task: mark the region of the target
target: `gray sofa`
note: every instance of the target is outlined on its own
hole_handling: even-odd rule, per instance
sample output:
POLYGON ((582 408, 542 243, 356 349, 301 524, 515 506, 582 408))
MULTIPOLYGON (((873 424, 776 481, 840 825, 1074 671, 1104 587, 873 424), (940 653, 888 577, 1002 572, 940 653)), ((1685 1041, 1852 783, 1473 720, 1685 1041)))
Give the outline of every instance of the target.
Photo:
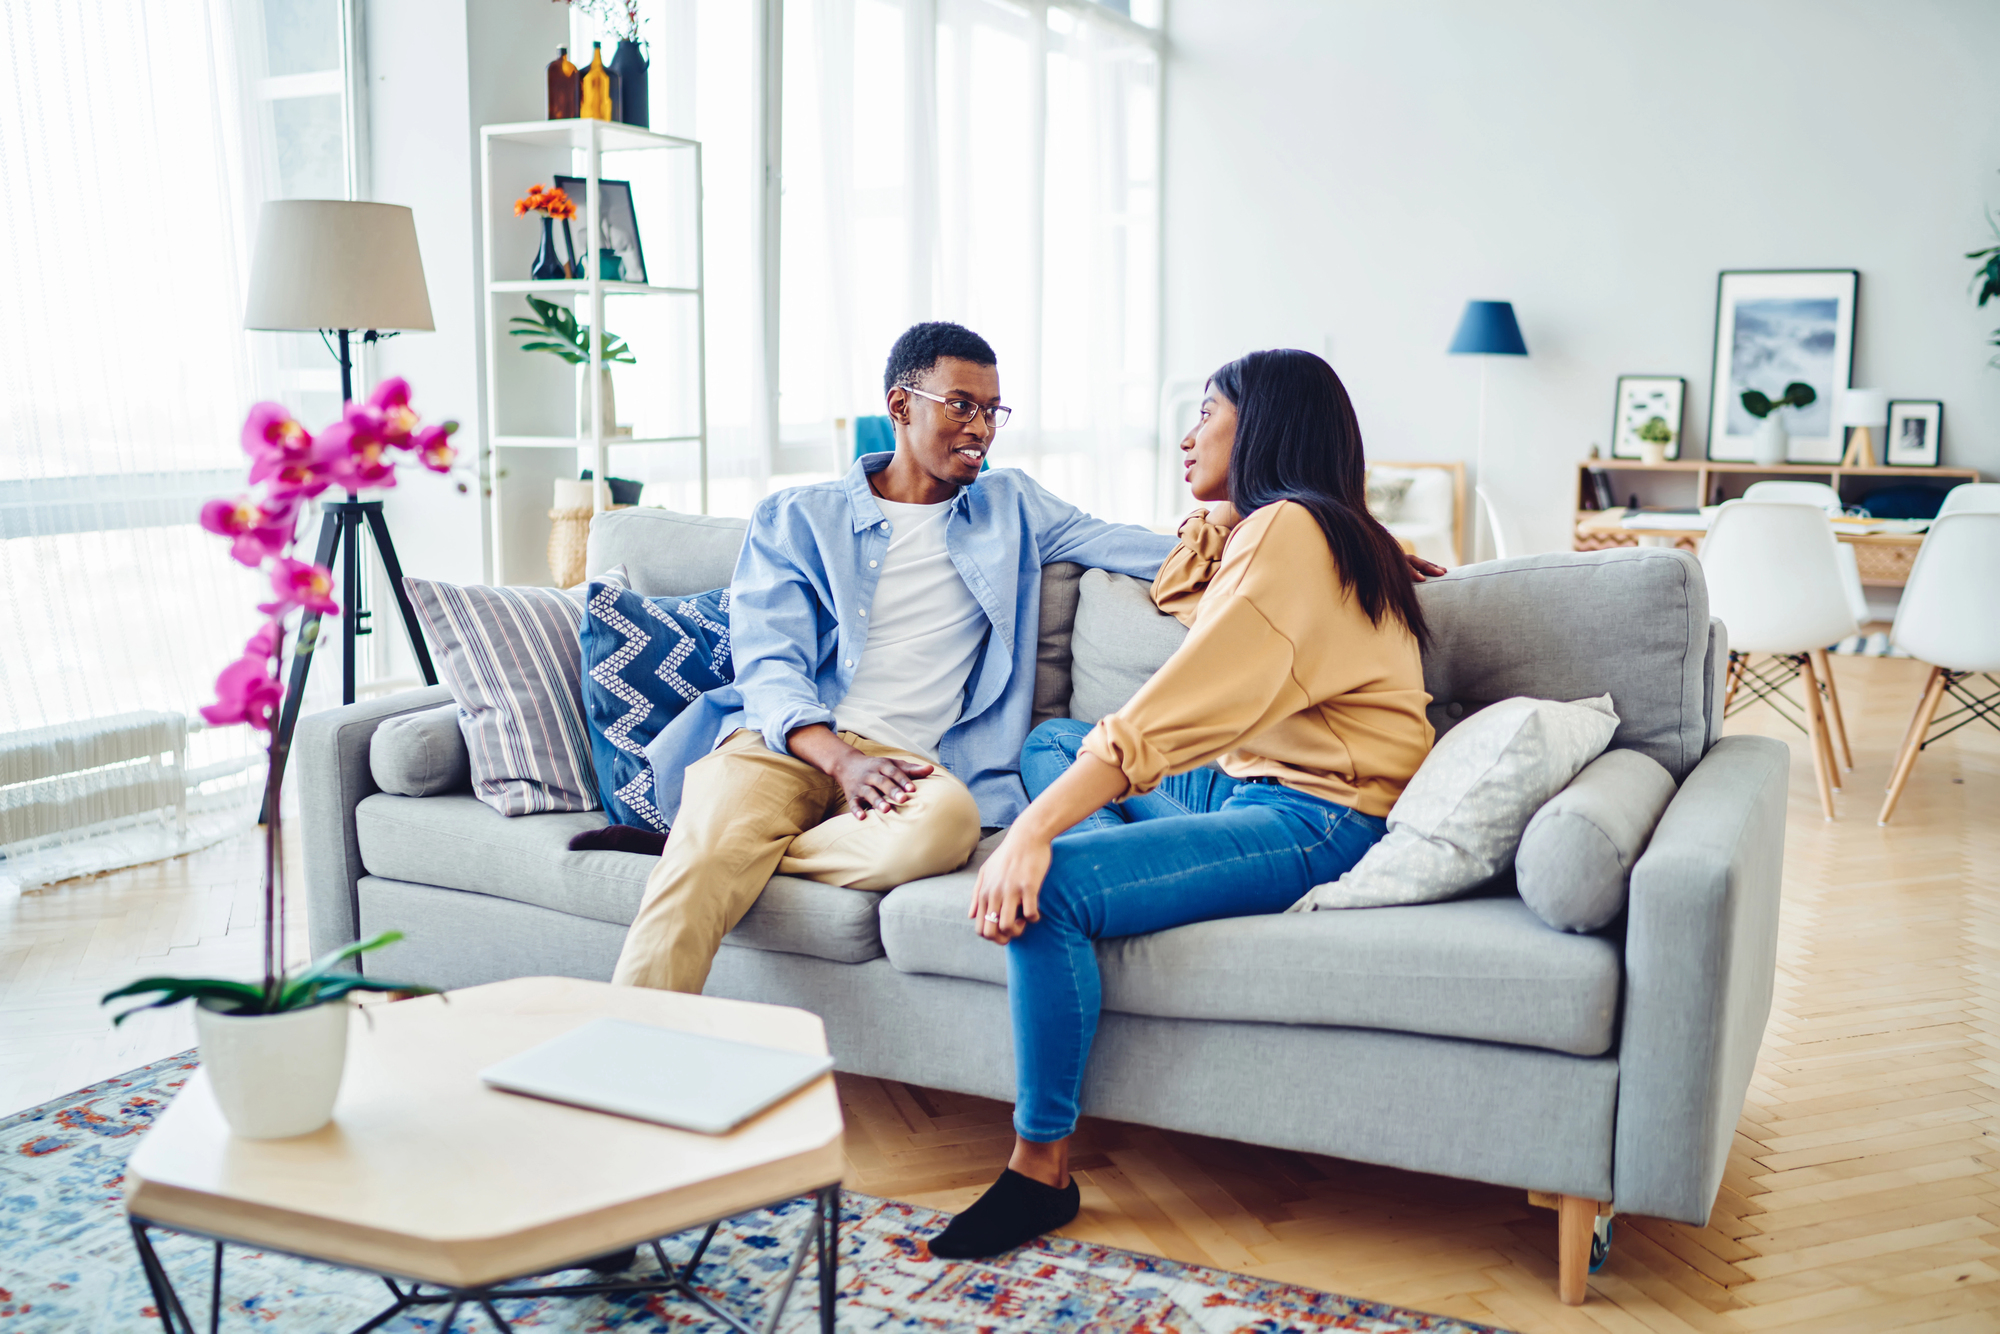
MULTIPOLYGON (((1528 557, 1461 568, 1420 592, 1437 640, 1425 668, 1439 730, 1485 703, 1519 694, 1568 700, 1610 692, 1622 721, 1613 742, 1656 758, 1680 785, 1631 877, 1628 913, 1600 935, 1566 934, 1543 925, 1504 880, 1468 898, 1434 905, 1220 921, 1102 944, 1106 1013, 1088 1072, 1086 1113, 1573 1197, 1563 1211, 1564 1298, 1580 1300, 1594 1202, 1698 1225, 1712 1208, 1772 995, 1789 750, 1775 740, 1716 737, 1726 647, 1696 562, 1678 551, 1623 550, 1528 557)), ((408 933, 382 967, 448 987, 536 973, 608 978, 652 861, 643 857, 566 851, 569 835, 604 822, 601 812, 504 818, 471 796, 446 690, 433 687, 325 712, 301 721, 293 760, 301 787, 314 951, 388 928, 408 933)), ((965 923, 972 868, 877 895, 777 877, 720 950, 708 993, 803 1007, 823 1016, 840 1069, 1008 1100, 1013 1094, 1003 956, 965 923)), ((1138 582, 1064 565, 1045 570, 1036 714, 1094 718, 1120 703, 1179 642, 1180 626, 1152 609, 1138 582)), ((626 564, 639 592, 678 595, 727 583, 742 524, 637 508, 599 517, 590 538, 590 569, 626 564)))

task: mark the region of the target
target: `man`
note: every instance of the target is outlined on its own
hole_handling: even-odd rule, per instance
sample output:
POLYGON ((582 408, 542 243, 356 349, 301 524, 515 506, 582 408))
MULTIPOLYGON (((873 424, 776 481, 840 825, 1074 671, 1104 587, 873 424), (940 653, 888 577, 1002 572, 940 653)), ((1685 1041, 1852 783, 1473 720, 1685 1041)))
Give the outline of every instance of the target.
POLYGON ((710 692, 673 722, 649 748, 672 830, 621 953, 614 982, 699 993, 721 940, 749 909, 773 872, 873 891, 958 869, 970 856, 983 826, 1005 826, 1027 805, 1017 763, 1032 711, 1042 565, 1063 560, 1150 579, 1176 540, 1136 526, 1103 523, 1060 500, 1017 469, 981 470, 1009 409, 1002 404, 995 356, 983 338, 953 323, 924 323, 906 331, 892 349, 883 380, 896 451, 863 456, 842 480, 774 493, 756 507, 730 588, 734 686, 710 692))

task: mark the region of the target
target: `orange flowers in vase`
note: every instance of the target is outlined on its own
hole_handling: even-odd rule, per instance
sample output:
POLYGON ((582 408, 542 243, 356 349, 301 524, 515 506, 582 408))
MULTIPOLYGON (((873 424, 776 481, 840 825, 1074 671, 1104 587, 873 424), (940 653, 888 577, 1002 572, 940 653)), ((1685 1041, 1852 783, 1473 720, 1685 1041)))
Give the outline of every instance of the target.
POLYGON ((546 189, 538 183, 530 186, 526 196, 514 202, 514 214, 518 217, 533 213, 542 214, 542 233, 540 247, 531 268, 531 277, 537 280, 573 279, 581 276, 568 221, 577 214, 576 204, 560 186, 546 189), (557 258, 554 246, 553 225, 555 220, 563 221, 563 237, 568 259, 566 264, 557 258))

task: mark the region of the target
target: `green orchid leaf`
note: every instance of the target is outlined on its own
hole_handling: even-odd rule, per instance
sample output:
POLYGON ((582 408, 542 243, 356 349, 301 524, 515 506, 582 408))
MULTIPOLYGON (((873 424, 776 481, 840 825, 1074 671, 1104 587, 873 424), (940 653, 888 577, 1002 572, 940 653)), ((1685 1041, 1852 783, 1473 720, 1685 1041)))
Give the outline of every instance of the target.
POLYGON ((1787 385, 1781 402, 1796 408, 1803 408, 1813 403, 1817 397, 1815 390, 1808 384, 1801 382, 1792 382, 1787 385))
POLYGON ((190 999, 214 1001, 228 1006, 235 1013, 260 1013, 264 1007, 263 988, 253 984, 221 979, 153 977, 139 980, 104 995, 99 1003, 106 1004, 119 998, 155 992, 161 993, 160 999, 127 1010, 114 1017, 114 1027, 131 1015, 145 1009, 162 1008, 190 999))
POLYGON ((283 1008, 302 1009, 313 1005, 337 1001, 354 992, 407 992, 424 995, 441 994, 440 989, 421 984, 366 978, 353 975, 341 975, 316 981, 310 994, 283 1008))
POLYGON ((1744 391, 1740 398, 1744 407, 1752 416, 1762 419, 1768 416, 1775 406, 1767 396, 1761 392, 1753 389, 1744 391))

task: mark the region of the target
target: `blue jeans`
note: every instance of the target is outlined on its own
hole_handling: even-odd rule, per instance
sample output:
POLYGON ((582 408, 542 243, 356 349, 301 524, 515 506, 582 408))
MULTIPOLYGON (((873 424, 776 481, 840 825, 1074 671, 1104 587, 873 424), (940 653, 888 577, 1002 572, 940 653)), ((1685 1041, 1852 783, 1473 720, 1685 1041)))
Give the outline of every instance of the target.
MULTIPOLYGON (((1239 780, 1205 767, 1168 778, 1152 793, 1107 805, 1056 839, 1039 898, 1040 919, 1007 947, 1010 1004, 1017 1068, 1015 1128, 1022 1138, 1039 1143, 1061 1139, 1075 1130, 1085 1069, 1102 1005, 1094 940, 1147 933, 1205 920, 1281 912, 1317 884, 1337 879, 1385 834, 1386 821, 1264 779, 1239 780)), ((1021 772, 1030 796, 1038 796, 1074 763, 1088 724, 1055 718, 1034 729, 1022 752, 1021 772)))

